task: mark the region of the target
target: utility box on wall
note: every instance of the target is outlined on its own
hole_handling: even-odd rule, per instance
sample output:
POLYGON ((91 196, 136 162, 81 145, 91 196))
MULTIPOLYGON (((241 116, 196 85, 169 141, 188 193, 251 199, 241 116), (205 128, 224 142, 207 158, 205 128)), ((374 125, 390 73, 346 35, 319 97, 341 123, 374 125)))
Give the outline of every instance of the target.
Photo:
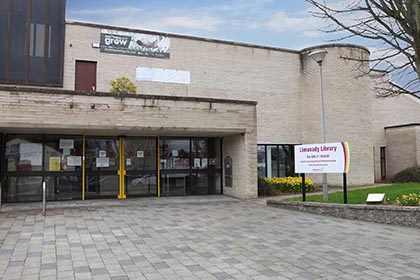
POLYGON ((232 158, 228 156, 224 160, 224 165, 225 183, 225 187, 232 187, 232 158))

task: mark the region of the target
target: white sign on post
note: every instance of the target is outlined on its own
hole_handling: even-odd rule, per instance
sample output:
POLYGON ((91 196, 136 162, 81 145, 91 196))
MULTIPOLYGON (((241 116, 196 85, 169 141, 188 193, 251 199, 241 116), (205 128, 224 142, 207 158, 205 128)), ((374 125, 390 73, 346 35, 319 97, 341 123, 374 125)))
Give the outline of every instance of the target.
POLYGON ((350 153, 348 142, 338 142, 336 143, 310 144, 306 145, 295 145, 295 173, 349 173, 350 153))

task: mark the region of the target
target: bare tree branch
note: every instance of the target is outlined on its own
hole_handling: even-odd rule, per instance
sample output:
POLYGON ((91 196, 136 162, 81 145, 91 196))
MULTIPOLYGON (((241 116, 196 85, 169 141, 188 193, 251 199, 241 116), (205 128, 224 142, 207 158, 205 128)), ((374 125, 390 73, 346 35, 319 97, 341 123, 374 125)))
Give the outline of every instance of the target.
MULTIPOLYGON (((326 0, 305 0, 317 9, 312 12, 313 16, 329 21, 331 24, 322 30, 322 32, 339 34, 340 36, 332 41, 340 41, 355 37, 359 37, 375 41, 383 45, 377 49, 378 54, 373 53, 373 58, 368 60, 371 64, 371 68, 382 70, 394 77, 398 77, 405 80, 404 88, 416 92, 420 91, 420 0, 347 0, 342 7, 336 8, 330 3, 328 5, 326 0), (411 79, 406 78, 411 75, 411 79)), ((401 89, 394 86, 390 90, 396 90, 399 95, 401 93, 401 89)), ((346 58, 348 59, 366 62, 366 59, 354 58, 346 58)))

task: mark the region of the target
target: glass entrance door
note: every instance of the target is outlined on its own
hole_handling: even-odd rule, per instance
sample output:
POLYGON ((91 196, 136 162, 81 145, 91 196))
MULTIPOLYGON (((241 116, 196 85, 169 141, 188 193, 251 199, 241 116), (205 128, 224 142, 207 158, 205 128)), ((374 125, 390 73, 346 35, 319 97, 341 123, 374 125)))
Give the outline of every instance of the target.
POLYGON ((161 189, 161 196, 185 195, 189 193, 190 189, 191 174, 190 157, 190 139, 163 139, 160 143, 160 149, 161 189))
POLYGON ((126 173, 125 178, 125 192, 128 197, 137 196, 157 196, 157 157, 156 138, 150 138, 132 139, 124 139, 124 165, 126 173))
POLYGON ((162 196, 187 195, 222 194, 221 179, 221 138, 190 138, 186 139, 166 138, 160 141, 161 192, 162 196))
POLYGON ((85 198, 111 197, 117 197, 120 192, 120 178, 118 174, 120 166, 120 159, 119 150, 120 142, 118 138, 100 138, 90 137, 86 138, 85 147, 86 147, 85 154, 86 159, 85 162, 86 177, 85 184, 85 198))

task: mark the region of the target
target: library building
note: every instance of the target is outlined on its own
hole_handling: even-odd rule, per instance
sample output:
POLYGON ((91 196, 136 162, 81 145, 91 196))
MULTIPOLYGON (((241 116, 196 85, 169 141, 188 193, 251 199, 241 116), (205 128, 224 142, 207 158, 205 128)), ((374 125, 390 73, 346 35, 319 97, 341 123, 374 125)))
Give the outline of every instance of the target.
MULTIPOLYGON (((138 196, 177 196, 222 194, 243 199, 258 197, 258 177, 277 177, 294 176, 294 145, 321 142, 320 78, 319 65, 307 55, 321 49, 327 53, 322 63, 326 142, 349 142, 351 153, 349 185, 366 185, 392 178, 400 170, 420 164, 420 98, 408 92, 392 98, 377 98, 375 83, 393 86, 382 72, 361 76, 370 66, 364 61, 370 53, 364 46, 344 44, 329 44, 294 50, 106 25, 65 21, 65 0, 0 0, 0 178, 2 203, 41 201, 43 181, 47 187, 47 200, 81 200, 99 198, 123 199, 138 196), (137 88, 136 93, 111 93, 110 82, 122 77, 130 79, 137 88), (345 57, 361 58, 350 60, 345 57)), ((330 175, 329 184, 341 185, 341 175, 330 175)), ((307 174, 316 182, 320 183, 321 176, 307 174)))

